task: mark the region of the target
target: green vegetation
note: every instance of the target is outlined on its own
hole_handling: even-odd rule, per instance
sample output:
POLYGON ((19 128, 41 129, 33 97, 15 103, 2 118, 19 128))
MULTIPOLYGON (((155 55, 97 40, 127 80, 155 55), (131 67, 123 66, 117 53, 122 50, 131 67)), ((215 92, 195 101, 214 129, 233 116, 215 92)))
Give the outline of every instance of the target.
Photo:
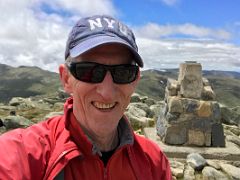
POLYGON ((239 106, 240 104, 240 73, 230 72, 212 71, 208 71, 210 72, 205 72, 204 75, 209 81, 217 97, 217 101, 218 101, 221 103, 231 107, 239 106))

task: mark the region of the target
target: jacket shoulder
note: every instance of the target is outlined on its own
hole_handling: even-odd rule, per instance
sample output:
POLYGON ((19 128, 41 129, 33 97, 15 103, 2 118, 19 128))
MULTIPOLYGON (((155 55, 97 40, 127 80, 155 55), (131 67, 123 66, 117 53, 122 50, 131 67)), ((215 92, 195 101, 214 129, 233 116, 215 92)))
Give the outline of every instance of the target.
POLYGON ((165 180, 171 179, 171 172, 169 162, 166 156, 160 148, 156 143, 150 140, 143 136, 139 135, 135 135, 135 142, 141 150, 146 158, 151 168, 151 171, 154 178, 152 179, 167 179, 165 180))
POLYGON ((5 148, 0 148, 0 162, 1 160, 0 169, 0 176, 6 179, 13 179, 17 178, 22 179, 30 179, 34 177, 37 179, 41 178, 42 174, 44 173, 47 162, 50 155, 53 144, 53 131, 59 124, 61 117, 56 117, 51 119, 50 119, 34 125, 28 128, 24 129, 17 129, 7 132, 0 136, 0 145, 5 148))
POLYGON ((149 156, 149 158, 154 160, 155 161, 160 161, 161 159, 161 157, 165 157, 164 153, 162 151, 158 145, 154 142, 150 140, 143 136, 135 134, 137 135, 135 135, 136 143, 138 143, 142 151, 148 156, 149 156))

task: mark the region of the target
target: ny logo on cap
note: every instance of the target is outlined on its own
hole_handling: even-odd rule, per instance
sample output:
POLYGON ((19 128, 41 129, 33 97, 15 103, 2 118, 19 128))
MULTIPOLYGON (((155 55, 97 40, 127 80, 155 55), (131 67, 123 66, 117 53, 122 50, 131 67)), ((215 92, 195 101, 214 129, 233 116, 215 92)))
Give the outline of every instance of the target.
POLYGON ((127 27, 118 21, 117 22, 113 19, 104 17, 103 18, 97 17, 99 18, 92 19, 88 19, 89 24, 90 26, 90 30, 93 30, 91 31, 98 29, 96 28, 101 28, 107 26, 107 27, 117 31, 119 30, 120 32, 126 36, 128 36, 129 31, 127 27))

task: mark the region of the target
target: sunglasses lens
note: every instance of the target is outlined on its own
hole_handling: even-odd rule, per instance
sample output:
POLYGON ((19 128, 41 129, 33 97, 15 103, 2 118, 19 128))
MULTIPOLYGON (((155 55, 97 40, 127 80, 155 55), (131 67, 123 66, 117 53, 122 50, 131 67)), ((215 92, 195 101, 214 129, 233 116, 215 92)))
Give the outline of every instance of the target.
POLYGON ((136 79, 138 71, 138 67, 134 65, 106 65, 95 63, 85 62, 82 62, 78 63, 71 63, 69 68, 71 73, 77 79, 81 81, 92 83, 98 83, 102 82, 108 70, 110 71, 114 82, 118 84, 125 84, 133 82, 136 79))
POLYGON ((133 82, 136 78, 137 77, 138 67, 134 65, 119 65, 112 69, 111 73, 113 78, 113 81, 116 83, 120 84, 124 84, 133 82))
POLYGON ((93 83, 98 83, 102 81, 105 75, 105 70, 102 68, 98 68, 100 67, 95 64, 91 63, 76 63, 75 66, 75 68, 73 68, 75 73, 75 78, 81 81, 93 83))
POLYGON ((95 67, 92 73, 92 77, 91 82, 94 83, 98 83, 102 82, 105 76, 107 71, 102 67, 100 66, 95 66, 95 67))

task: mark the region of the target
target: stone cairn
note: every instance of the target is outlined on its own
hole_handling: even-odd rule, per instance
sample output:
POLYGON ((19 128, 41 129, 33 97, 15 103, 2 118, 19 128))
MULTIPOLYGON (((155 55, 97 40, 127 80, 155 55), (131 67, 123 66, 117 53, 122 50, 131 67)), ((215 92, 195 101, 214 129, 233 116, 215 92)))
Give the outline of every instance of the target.
POLYGON ((181 64, 180 65, 178 80, 168 79, 165 95, 165 104, 163 109, 160 113, 157 123, 157 133, 164 143, 172 145, 208 146, 219 147, 225 147, 225 142, 223 128, 221 121, 221 116, 219 103, 215 101, 215 95, 207 79, 202 77, 202 68, 201 64, 194 61, 187 61, 181 64))

